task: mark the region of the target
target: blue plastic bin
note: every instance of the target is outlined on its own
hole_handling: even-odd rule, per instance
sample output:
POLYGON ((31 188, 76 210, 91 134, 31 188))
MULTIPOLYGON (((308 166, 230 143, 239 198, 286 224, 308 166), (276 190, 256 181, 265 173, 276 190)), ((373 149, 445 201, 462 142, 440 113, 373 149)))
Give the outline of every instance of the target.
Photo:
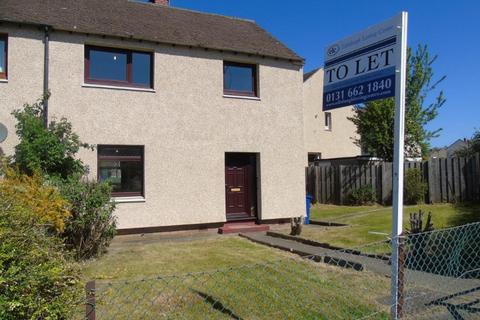
POLYGON ((312 196, 308 195, 306 195, 306 214, 304 222, 304 224, 309 224, 310 216, 310 211, 312 199, 312 196))

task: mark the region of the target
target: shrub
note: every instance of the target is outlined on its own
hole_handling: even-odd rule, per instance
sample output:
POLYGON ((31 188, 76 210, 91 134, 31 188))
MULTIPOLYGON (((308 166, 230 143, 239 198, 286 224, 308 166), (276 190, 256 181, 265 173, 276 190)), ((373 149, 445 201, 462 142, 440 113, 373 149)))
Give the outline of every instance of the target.
POLYGON ((63 197, 68 200, 70 204, 71 217, 67 219, 65 229, 62 235, 68 248, 73 250, 77 259, 86 259, 97 256, 105 252, 116 232, 116 222, 113 212, 115 208, 115 204, 111 201, 111 187, 106 183, 93 181, 83 180, 76 177, 72 177, 66 180, 57 180, 53 182, 58 186, 63 197))
POLYGON ((59 204, 53 203, 52 208, 48 208, 48 203, 41 195, 37 202, 35 195, 44 194, 37 192, 27 201, 19 201, 20 197, 11 193, 11 186, 16 186, 25 190, 31 188, 31 181, 26 178, 24 187, 21 180, 11 184, 2 180, 2 185, 7 187, 0 188, 0 319, 65 319, 70 318, 83 293, 79 278, 79 269, 65 253, 61 239, 57 237, 46 228, 42 216, 32 210, 31 204, 35 202, 44 203, 43 208, 47 211, 56 213, 59 204))
MULTIPOLYGON (((81 259, 96 256, 105 251, 115 233, 116 224, 113 216, 114 204, 110 203, 111 189, 107 184, 81 180, 83 175, 88 171, 82 161, 76 158, 78 151, 82 148, 94 149, 89 145, 81 142, 77 134, 73 132, 71 123, 64 118, 59 121, 52 121, 46 129, 43 124, 43 108, 46 97, 33 104, 25 104, 22 109, 12 112, 17 120, 16 129, 20 142, 15 148, 14 162, 22 172, 36 179, 37 172, 45 177, 54 186, 59 189, 62 197, 69 202, 69 210, 71 214, 67 219, 65 229, 61 234, 68 248, 73 250, 76 258, 81 259)), ((40 207, 38 211, 44 211, 40 207)))
POLYGON ((349 194, 348 201, 351 205, 363 205, 372 204, 376 202, 376 195, 371 185, 360 186, 359 188, 354 190, 349 194))
POLYGON ((420 169, 415 168, 409 169, 406 173, 405 179, 404 196, 404 203, 407 204, 414 205, 424 201, 425 194, 427 190, 427 184, 422 181, 422 175, 420 169))
POLYGON ((22 109, 16 110, 12 113, 17 120, 16 129, 20 142, 15 148, 15 152, 14 161, 21 171, 31 175, 36 172, 51 176, 59 176, 63 178, 73 175, 83 174, 86 169, 81 160, 75 158, 76 153, 82 148, 93 148, 87 144, 80 142, 78 135, 72 131, 72 125, 64 118, 57 122, 53 121, 49 124, 48 129, 44 128, 43 119, 43 109, 44 101, 48 96, 33 104, 25 104, 22 109))
POLYGON ((59 232, 63 232, 66 219, 71 216, 68 210, 69 204, 60 194, 57 189, 50 186, 45 185, 41 176, 37 174, 30 176, 22 174, 17 170, 3 164, 0 171, 4 179, 0 179, 0 192, 5 198, 27 210, 38 219, 39 223, 47 225, 50 229, 59 232))

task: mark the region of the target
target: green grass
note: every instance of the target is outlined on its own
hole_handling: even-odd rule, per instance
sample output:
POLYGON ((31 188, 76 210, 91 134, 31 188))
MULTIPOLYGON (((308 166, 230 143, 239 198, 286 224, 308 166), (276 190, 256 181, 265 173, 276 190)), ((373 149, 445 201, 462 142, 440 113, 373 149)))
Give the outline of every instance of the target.
MULTIPOLYGON (((392 211, 391 207, 371 206, 361 206, 357 207, 347 206, 321 205, 314 205, 312 208, 311 219, 316 220, 331 221, 348 224, 348 227, 330 227, 326 228, 310 227, 305 227, 302 233, 303 238, 304 237, 342 247, 351 248, 361 246, 370 243, 385 240, 387 236, 378 233, 390 234, 391 230, 391 217, 392 211)), ((433 205, 404 206, 404 228, 409 228, 409 214, 421 210, 427 212, 432 212, 432 219, 434 228, 438 229, 456 226, 467 223, 480 221, 480 205, 466 205, 458 206, 450 204, 437 204, 433 205)), ((381 246, 377 246, 374 251, 383 250, 381 246)))
POLYGON ((379 299, 388 295, 389 279, 367 272, 358 272, 317 263, 237 237, 226 237, 184 242, 125 243, 116 240, 108 254, 101 258, 84 264, 84 272, 87 279, 97 279, 97 317, 104 319, 176 318, 201 319, 209 318, 232 319, 234 315, 244 319, 333 319, 360 318, 375 312, 379 312, 373 319, 388 319, 388 307, 378 303, 379 299))

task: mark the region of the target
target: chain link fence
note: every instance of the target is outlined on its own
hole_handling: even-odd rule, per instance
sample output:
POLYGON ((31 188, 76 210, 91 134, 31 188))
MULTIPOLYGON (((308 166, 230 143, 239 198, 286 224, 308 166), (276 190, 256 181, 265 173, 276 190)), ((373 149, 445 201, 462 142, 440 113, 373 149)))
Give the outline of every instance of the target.
POLYGON ((206 272, 164 276, 152 278, 109 281, 98 280, 87 284, 87 300, 82 303, 79 312, 79 319, 267 319, 390 319, 392 307, 398 308, 404 319, 480 319, 480 222, 459 227, 405 236, 402 240, 402 259, 400 281, 400 305, 391 306, 390 263, 389 259, 390 241, 380 242, 348 250, 329 250, 325 254, 301 257, 287 255, 275 261, 206 272))

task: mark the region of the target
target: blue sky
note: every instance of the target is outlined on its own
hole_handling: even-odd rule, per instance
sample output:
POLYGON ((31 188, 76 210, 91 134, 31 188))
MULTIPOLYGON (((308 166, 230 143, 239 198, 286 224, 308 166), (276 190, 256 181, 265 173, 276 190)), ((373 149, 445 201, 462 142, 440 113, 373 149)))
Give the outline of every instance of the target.
POLYGON ((480 94, 480 81, 478 77, 480 73, 480 1, 410 0, 332 0, 328 1, 318 0, 239 0, 172 0, 172 6, 195 10, 252 19, 307 60, 304 70, 308 71, 323 64, 323 52, 325 46, 350 34, 387 19, 403 10, 409 11, 409 45, 415 47, 419 44, 428 44, 431 53, 439 56, 434 65, 434 72, 439 77, 443 75, 448 76, 440 87, 445 93, 447 100, 438 117, 427 126, 432 129, 443 128, 440 137, 431 141, 432 146, 442 146, 452 143, 458 138, 470 137, 475 129, 480 129, 480 104, 474 94, 480 94))

